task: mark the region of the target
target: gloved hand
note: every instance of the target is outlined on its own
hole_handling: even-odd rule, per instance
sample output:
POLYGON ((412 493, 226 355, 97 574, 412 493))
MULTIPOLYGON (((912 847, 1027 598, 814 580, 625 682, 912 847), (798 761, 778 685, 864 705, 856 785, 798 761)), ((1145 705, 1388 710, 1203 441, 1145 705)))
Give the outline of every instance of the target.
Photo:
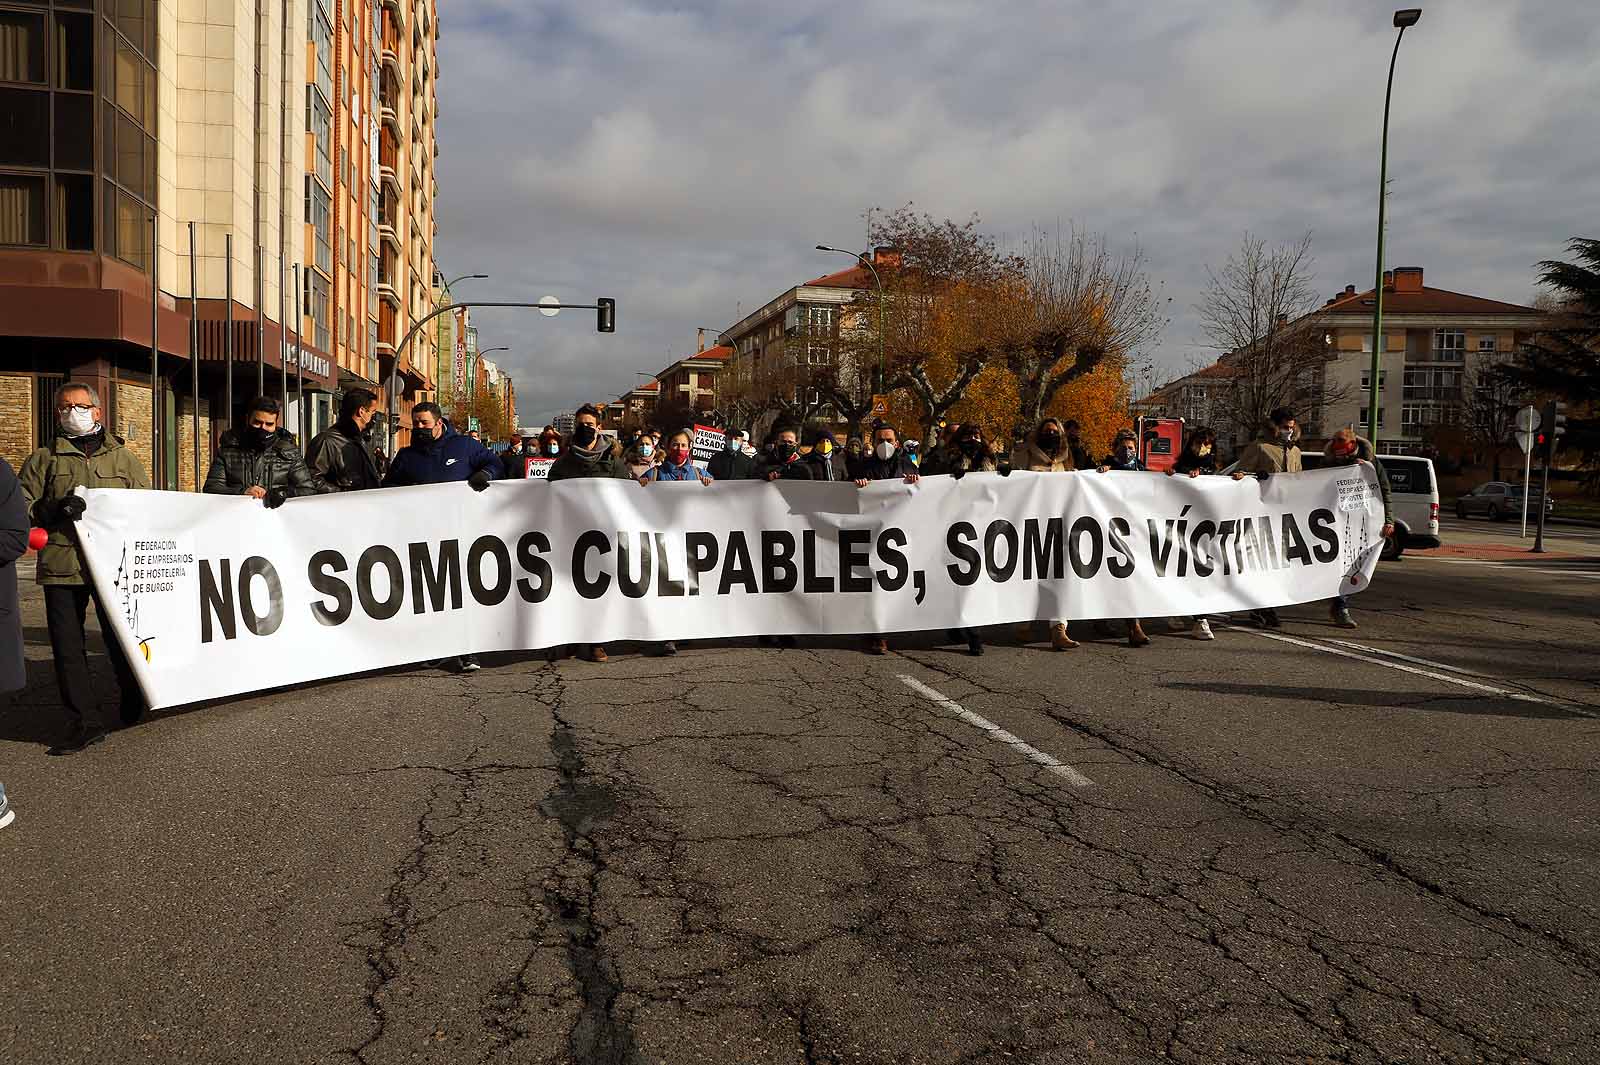
POLYGON ((1002 477, 1007 477, 1012 473, 1013 467, 1009 464, 1001 464, 998 468, 998 472, 1002 477))
POLYGON ((56 515, 61 521, 76 522, 82 517, 86 510, 86 501, 82 496, 70 495, 61 499, 56 505, 56 515))
POLYGON ((1266 482, 1271 475, 1268 471, 1261 471, 1256 474, 1257 481, 1266 482))
POLYGON ((950 475, 954 480, 959 480, 965 475, 966 471, 965 469, 958 467, 951 470, 950 475))
POLYGON ((489 472, 483 468, 474 472, 466 481, 474 491, 480 492, 486 489, 491 482, 492 478, 489 472))
POLYGON ((267 490, 263 498, 263 505, 268 509, 275 509, 282 506, 288 497, 287 493, 282 487, 275 487, 267 490))

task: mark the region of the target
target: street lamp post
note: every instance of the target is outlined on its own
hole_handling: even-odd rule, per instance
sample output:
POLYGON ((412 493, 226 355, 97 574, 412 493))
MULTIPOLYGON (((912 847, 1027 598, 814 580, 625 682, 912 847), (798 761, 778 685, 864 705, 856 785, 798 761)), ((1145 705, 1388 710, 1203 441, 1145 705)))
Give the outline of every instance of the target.
POLYGON ((392 365, 388 390, 387 435, 388 450, 392 455, 398 410, 397 399, 399 369, 405 349, 422 328, 440 315, 455 310, 474 307, 497 308, 536 308, 549 317, 563 309, 585 309, 597 311, 598 332, 614 332, 615 300, 601 297, 595 304, 584 305, 566 304, 546 298, 547 302, 470 301, 436 307, 433 311, 413 324, 396 348, 392 365))
POLYGON ((1385 345, 1382 336, 1382 321, 1384 258, 1387 140, 1394 71, 1399 48, 1405 29, 1417 23, 1423 13, 1419 7, 1395 11, 1392 24, 1400 30, 1397 34, 1389 68, 1384 107, 1380 155, 1380 192, 1378 208, 1378 224, 1374 308, 1372 336, 1372 353, 1369 383, 1371 387, 1367 423, 1368 436, 1376 450, 1378 446, 1378 421, 1381 389, 1380 385, 1385 345))
POLYGON ((848 255, 855 259, 869 270, 874 278, 878 294, 878 322, 880 362, 875 392, 880 391, 886 384, 885 338, 884 329, 884 297, 881 279, 870 257, 865 254, 825 245, 817 244, 815 250, 848 255))

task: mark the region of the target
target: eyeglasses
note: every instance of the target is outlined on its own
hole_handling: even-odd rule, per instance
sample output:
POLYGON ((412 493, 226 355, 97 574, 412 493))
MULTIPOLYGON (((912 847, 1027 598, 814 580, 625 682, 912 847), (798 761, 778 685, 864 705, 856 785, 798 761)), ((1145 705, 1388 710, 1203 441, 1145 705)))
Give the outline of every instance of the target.
POLYGON ((74 411, 89 412, 95 408, 92 404, 62 404, 58 406, 58 412, 63 414, 74 411))

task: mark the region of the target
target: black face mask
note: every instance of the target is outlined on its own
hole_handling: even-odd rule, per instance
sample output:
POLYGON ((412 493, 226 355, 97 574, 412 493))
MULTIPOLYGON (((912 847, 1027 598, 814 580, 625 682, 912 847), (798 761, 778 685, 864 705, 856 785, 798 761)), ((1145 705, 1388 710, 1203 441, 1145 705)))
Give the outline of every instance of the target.
POLYGON ((575 427, 572 438, 577 447, 588 448, 593 444, 597 436, 597 431, 594 426, 585 423, 575 427))
POLYGON ((782 461, 786 462, 793 458, 798 452, 798 448, 796 444, 787 442, 781 442, 775 445, 774 450, 775 455, 782 461))
POLYGON ((982 448, 982 442, 974 438, 966 438, 959 441, 958 446, 960 451, 966 456, 970 458, 978 454, 982 448))
POLYGON ((430 450, 438 441, 438 437, 433 433, 437 431, 435 428, 434 432, 425 432, 418 430, 414 430, 411 437, 413 445, 423 450, 430 450))
POLYGON ((254 426, 245 426, 243 433, 243 441, 250 449, 258 451, 265 450, 277 434, 275 430, 261 428, 254 426))
POLYGON ((1038 443, 1042 449, 1049 453, 1054 453, 1059 449, 1061 442, 1061 437, 1059 433, 1052 431, 1041 431, 1037 437, 1038 443))

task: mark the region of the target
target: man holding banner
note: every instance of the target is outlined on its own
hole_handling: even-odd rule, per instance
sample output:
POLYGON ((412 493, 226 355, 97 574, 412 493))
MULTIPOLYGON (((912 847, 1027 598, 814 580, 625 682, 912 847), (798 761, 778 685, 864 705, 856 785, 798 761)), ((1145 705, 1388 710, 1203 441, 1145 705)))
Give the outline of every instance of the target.
POLYGON ((47 531, 49 538, 37 557, 37 579, 44 589, 45 606, 59 692, 71 726, 69 736, 49 753, 60 755, 75 753, 103 740, 109 731, 101 721, 90 678, 85 621, 88 604, 93 597, 110 661, 118 684, 121 721, 129 725, 141 719, 145 705, 124 649, 112 632, 117 620, 87 584, 74 525, 85 513, 86 503, 76 489, 150 489, 149 475, 120 439, 106 430, 96 390, 84 383, 66 382, 55 391, 57 435, 52 445, 36 450, 25 462, 19 479, 30 505, 31 522, 47 531))

